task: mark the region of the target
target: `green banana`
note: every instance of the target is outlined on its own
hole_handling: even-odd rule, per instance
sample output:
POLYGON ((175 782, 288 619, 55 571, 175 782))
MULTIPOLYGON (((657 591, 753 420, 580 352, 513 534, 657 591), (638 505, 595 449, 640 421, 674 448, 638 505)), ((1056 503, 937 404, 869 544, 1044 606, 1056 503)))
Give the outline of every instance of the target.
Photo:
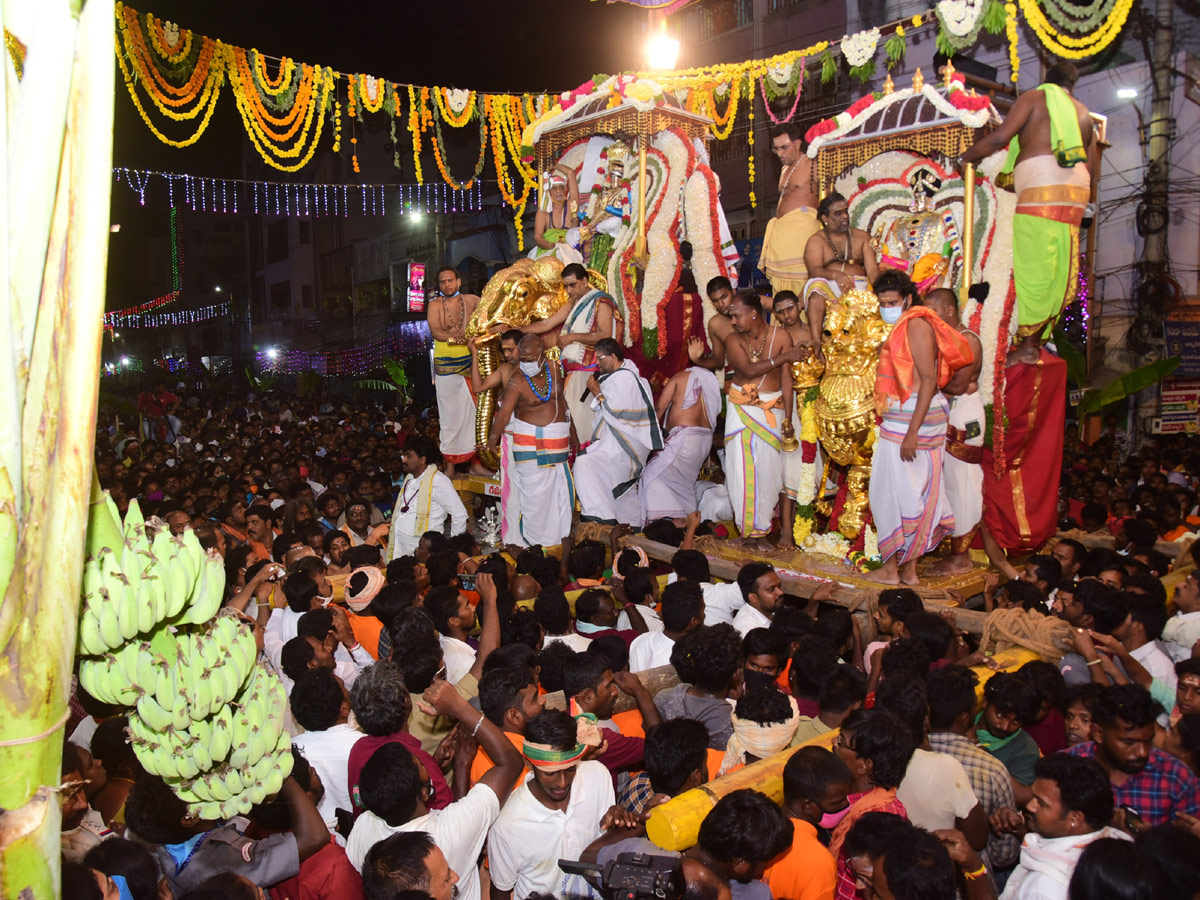
POLYGON ((137 700, 137 717, 153 732, 164 732, 171 727, 173 720, 171 712, 162 707, 152 694, 146 693, 137 700))
POLYGON ((115 648, 120 646, 123 640, 118 619, 116 604, 109 600, 107 589, 101 586, 99 593, 103 601, 98 611, 98 623, 101 636, 108 648, 115 648))
POLYGON ((92 656, 101 655, 108 651, 108 647, 101 634, 99 620, 94 612, 85 605, 83 612, 80 617, 77 634, 79 655, 92 656))
POLYGON ((85 554, 97 557, 102 549, 107 549, 115 554, 119 565, 123 543, 120 518, 115 505, 107 491, 102 491, 98 494, 94 493, 89 504, 87 532, 85 544, 85 554))

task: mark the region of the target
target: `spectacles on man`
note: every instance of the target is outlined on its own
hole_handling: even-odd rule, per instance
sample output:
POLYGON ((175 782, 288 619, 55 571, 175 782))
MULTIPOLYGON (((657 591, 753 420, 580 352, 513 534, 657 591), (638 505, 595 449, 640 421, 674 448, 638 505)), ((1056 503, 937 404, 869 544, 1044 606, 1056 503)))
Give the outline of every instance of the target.
POLYGON ((857 750, 851 741, 844 732, 839 734, 834 744, 835 749, 841 748, 849 751, 857 755, 857 750))

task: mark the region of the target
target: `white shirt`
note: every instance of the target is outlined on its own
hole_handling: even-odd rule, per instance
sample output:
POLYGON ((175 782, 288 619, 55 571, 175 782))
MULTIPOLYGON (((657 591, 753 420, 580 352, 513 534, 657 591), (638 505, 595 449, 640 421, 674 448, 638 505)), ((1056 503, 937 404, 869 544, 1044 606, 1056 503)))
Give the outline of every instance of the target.
POLYGON ((1132 841, 1130 836, 1119 830, 1106 827, 1098 831, 1082 835, 1046 838, 1031 832, 1025 836, 1019 860, 999 900, 1067 900, 1070 879, 1085 846, 1102 837, 1112 837, 1132 841))
POLYGON ((733 619, 732 623, 734 627, 743 637, 751 630, 758 628, 769 628, 772 619, 748 603, 741 608, 733 619))
POLYGON ((492 883, 500 890, 511 890, 514 898, 524 898, 535 892, 550 893, 560 897, 564 895, 564 882, 574 876, 566 876, 557 865, 558 859, 578 859, 584 848, 602 833, 599 826, 601 819, 615 801, 611 775, 601 762, 586 761, 579 764, 566 811, 550 809, 541 804, 530 791, 528 784, 533 775, 529 774, 510 796, 491 830, 487 844, 492 883))
POLYGON ((425 530, 443 531, 446 517, 451 519, 450 535, 456 535, 466 531, 468 518, 466 510, 450 479, 434 466, 429 466, 419 479, 407 476, 401 486, 392 517, 387 561, 414 553, 425 530), (427 528, 417 532, 418 498, 421 493, 420 481, 432 471, 433 482, 431 492, 427 528))
POLYGON ((311 766, 317 770, 324 788, 324 794, 318 806, 318 811, 326 822, 336 824, 335 808, 352 810, 348 787, 348 758, 353 745, 364 735, 344 722, 323 731, 307 731, 293 737, 293 743, 302 753, 311 766))
MULTIPOLYGON (((637 609, 647 627, 649 632, 662 632, 664 628, 660 615, 653 606, 639 605, 637 609)), ((632 626, 627 612, 623 610, 618 617, 617 630, 631 630, 632 626)))
POLYGON ((675 642, 663 633, 650 631, 640 635, 632 641, 629 651, 629 670, 634 673, 661 666, 668 665, 675 642))
POLYGON ((1178 613, 1168 620, 1162 634, 1163 648, 1172 659, 1177 662, 1190 658, 1194 644, 1200 639, 1200 610, 1189 613, 1178 613))
POLYGON ((476 651, 464 641, 444 635, 439 635, 439 640, 443 653, 443 659, 446 669, 446 680, 451 684, 456 684, 470 671, 476 660, 476 651))
MULTIPOLYGON (((1177 689, 1177 677, 1173 660, 1161 649, 1156 641, 1151 641, 1130 652, 1130 656, 1137 661, 1148 671, 1151 676, 1167 685, 1173 695, 1177 689)), ((1169 726, 1169 711, 1164 711, 1158 718, 1158 723, 1165 728, 1169 726)))
POLYGON ((739 586, 734 583, 702 583, 701 587, 705 606, 704 624, 709 626, 725 623, 732 623, 735 615, 746 603, 739 586))
POLYGON ((913 754, 897 792, 897 799, 903 803, 911 823, 929 831, 956 828, 955 819, 965 819, 979 802, 961 762, 948 754, 917 748, 913 754))
POLYGON ((591 643, 591 639, 575 633, 570 633, 561 635, 551 635, 547 634, 544 638, 543 647, 554 642, 562 642, 576 652, 584 652, 591 643))
POLYGON ((397 827, 391 826, 370 811, 363 812, 356 820, 346 846, 347 856, 354 867, 361 872, 363 860, 372 846, 392 835, 401 832, 425 831, 431 835, 435 844, 443 853, 451 870, 459 876, 458 889, 459 900, 480 900, 480 887, 477 863, 489 830, 500 814, 500 805, 496 794, 488 785, 481 783, 476 785, 462 798, 439 810, 430 810, 425 814, 397 827))

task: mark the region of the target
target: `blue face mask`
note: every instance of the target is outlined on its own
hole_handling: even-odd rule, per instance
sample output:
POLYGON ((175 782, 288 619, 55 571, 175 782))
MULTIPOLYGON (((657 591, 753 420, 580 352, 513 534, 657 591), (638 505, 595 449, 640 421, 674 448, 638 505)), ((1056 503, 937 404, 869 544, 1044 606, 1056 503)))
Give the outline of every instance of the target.
POLYGON ((882 319, 886 324, 896 324, 900 319, 905 311, 902 306, 891 306, 885 307, 881 306, 879 311, 882 319))
POLYGON ((126 877, 119 875, 111 875, 111 879, 118 888, 121 900, 134 900, 133 896, 127 884, 126 877))

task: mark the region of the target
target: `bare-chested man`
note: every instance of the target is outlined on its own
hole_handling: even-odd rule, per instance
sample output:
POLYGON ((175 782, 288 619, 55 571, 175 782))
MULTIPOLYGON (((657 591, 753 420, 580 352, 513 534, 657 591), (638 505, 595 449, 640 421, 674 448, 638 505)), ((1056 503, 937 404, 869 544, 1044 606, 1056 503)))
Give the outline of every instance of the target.
POLYGON ((731 317, 734 333, 725 343, 725 357, 734 374, 728 389, 725 438, 725 482, 743 541, 759 540, 770 533, 775 509, 783 486, 781 436, 793 436, 789 411, 793 404, 791 377, 783 377, 780 368, 791 356, 792 340, 785 329, 765 322, 761 299, 752 291, 740 290, 734 294, 731 317))
POLYGON ((808 240, 804 254, 809 277, 801 295, 805 301, 812 343, 819 355, 826 305, 840 298, 846 290, 869 288, 879 274, 876 256, 866 231, 851 228, 847 200, 838 192, 831 192, 819 204, 818 215, 823 227, 808 240))
POLYGON ((1009 362, 1037 360, 1039 345, 1076 289, 1070 274, 1078 256, 1079 229, 1090 197, 1091 182, 1099 175, 1100 154, 1097 137, 1088 109, 1071 95, 1079 73, 1071 62, 1059 61, 1048 69, 1045 83, 1021 94, 1000 126, 981 138, 959 158, 959 164, 975 163, 1008 146, 1009 154, 1000 177, 1011 173, 1018 198, 1013 223, 1013 253, 1020 262, 1013 270, 1018 309, 1017 343, 1032 337, 1021 358, 1009 362))
POLYGON ((514 465, 513 489, 517 494, 520 509, 527 512, 520 516, 512 542, 524 546, 560 546, 570 534, 575 495, 568 459, 571 447, 579 445, 568 415, 560 367, 547 360, 541 337, 526 334, 519 343, 519 368, 506 385, 500 407, 495 414, 488 442, 489 448, 498 449, 501 435, 510 424, 514 465))
POLYGON ((915 305, 917 290, 906 274, 889 268, 873 283, 883 321, 895 326, 881 349, 874 394, 886 402, 877 412, 883 417, 872 459, 869 495, 883 566, 863 577, 888 584, 918 584, 917 560, 934 549, 955 526, 942 477, 943 447, 947 430, 948 402, 939 390, 955 372, 973 360, 966 339, 927 306, 915 305))
POLYGON ((730 280, 724 276, 718 276, 711 279, 706 286, 706 292, 716 311, 706 322, 712 353, 704 355, 704 340, 694 337, 690 339, 688 348, 690 361, 694 364, 719 373, 718 380, 723 382, 726 364, 725 351, 725 343, 734 330, 730 316, 734 293, 730 280))
POLYGON ((654 405, 666 437, 663 449, 648 461, 642 474, 640 495, 644 522, 648 523, 660 518, 682 519, 699 508, 696 487, 700 471, 711 452, 713 431, 720 411, 721 385, 716 376, 706 368, 692 366, 670 377, 654 405))
POLYGON ((435 387, 440 425, 440 449, 446 463, 446 474, 453 479, 456 465, 468 462, 475 453, 475 429, 476 407, 469 383, 471 356, 466 344, 466 326, 479 301, 479 296, 461 293, 461 279, 453 266, 443 266, 437 273, 438 295, 429 302, 427 313, 427 321, 434 340, 435 387))
MULTIPOLYGON (((803 466, 802 451, 783 452, 783 490, 780 500, 781 533, 779 543, 780 548, 794 548, 793 530, 790 526, 794 519, 803 466)), ((792 339, 793 347, 789 359, 795 358, 798 353, 814 353, 809 326, 801 322, 799 301, 795 293, 789 290, 776 292, 772 299, 772 311, 779 323, 792 339)), ((793 432, 798 436, 800 432, 800 400, 798 396, 790 408, 793 432)), ((819 447, 814 462, 817 472, 823 471, 819 447)), ((781 369, 782 378, 790 379, 790 368, 781 369)), ((805 498, 805 502, 811 502, 813 498, 805 498)))
POLYGON ((963 574, 973 569, 969 550, 982 516, 983 492, 983 472, 981 464, 984 438, 984 406, 978 390, 978 379, 982 364, 982 346, 979 337, 960 320, 957 298, 952 290, 941 288, 929 292, 924 301, 942 320, 965 338, 973 357, 972 362, 957 370, 942 390, 949 400, 948 426, 943 458, 943 473, 948 501, 955 518, 955 526, 951 538, 951 556, 930 569, 930 575, 963 574))
MULTIPOLYGON (((485 377, 480 375, 477 337, 470 340, 471 360, 471 386, 475 395, 480 396, 485 391, 495 389, 501 392, 518 369, 518 345, 523 335, 519 329, 509 329, 499 336, 502 360, 490 374, 485 377)), ((511 435, 506 431, 501 435, 500 473, 503 504, 503 517, 501 525, 502 543, 511 543, 518 527, 520 508, 516 493, 510 489, 513 476, 513 467, 511 435)))
POLYGON ((773 130, 772 149, 782 164, 776 215, 766 224, 760 266, 771 282, 773 294, 787 289, 801 296, 805 282, 810 276, 806 263, 805 252, 809 240, 819 227, 816 210, 818 200, 814 161, 806 155, 800 129, 795 123, 785 123, 773 130))

